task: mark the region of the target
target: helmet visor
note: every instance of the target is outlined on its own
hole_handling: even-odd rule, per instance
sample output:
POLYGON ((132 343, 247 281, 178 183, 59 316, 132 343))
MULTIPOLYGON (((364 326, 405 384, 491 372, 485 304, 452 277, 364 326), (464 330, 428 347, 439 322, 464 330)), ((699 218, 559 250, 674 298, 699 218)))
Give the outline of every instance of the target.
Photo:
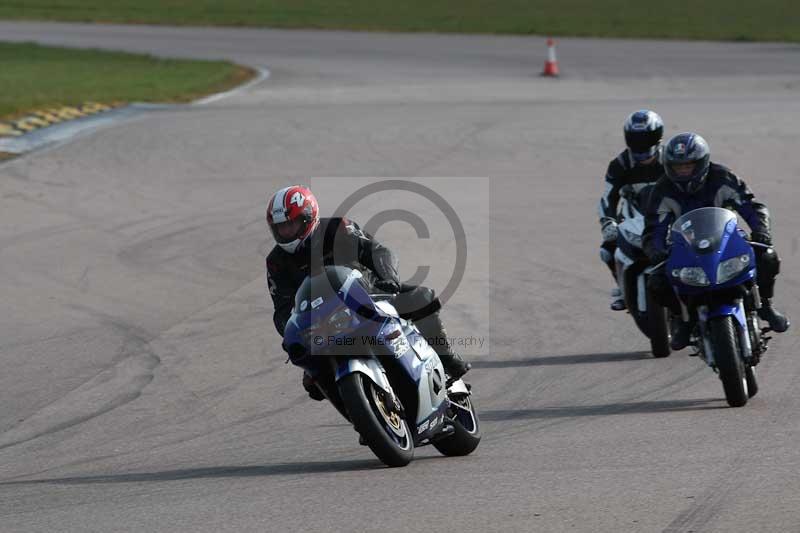
POLYGON ((285 244, 298 239, 305 233, 308 225, 307 221, 301 218, 297 218, 292 220, 288 220, 284 222, 272 224, 271 229, 276 242, 285 244))
POLYGON ((664 129, 660 128, 652 131, 625 131, 625 139, 627 147, 634 153, 641 153, 648 152, 657 148, 661 141, 664 129))
POLYGON ((653 158, 657 156, 658 150, 658 146, 651 146, 648 150, 642 151, 636 151, 629 149, 630 154, 633 160, 637 162, 645 161, 653 158))
POLYGON ((677 162, 669 163, 670 177, 677 182, 687 182, 693 180, 696 176, 699 164, 697 161, 691 161, 687 162, 677 162))

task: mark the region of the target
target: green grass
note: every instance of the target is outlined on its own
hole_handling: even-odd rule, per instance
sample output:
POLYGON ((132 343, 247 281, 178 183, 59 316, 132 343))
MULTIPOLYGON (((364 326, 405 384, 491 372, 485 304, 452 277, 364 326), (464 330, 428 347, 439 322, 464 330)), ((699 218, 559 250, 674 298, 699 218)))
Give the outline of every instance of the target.
POLYGON ((252 76, 252 71, 228 62, 161 59, 152 56, 92 50, 82 50, 47 47, 27 43, 19 44, 0 43, 0 118, 13 118, 32 110, 59 105, 74 105, 89 101, 105 103, 146 102, 183 102, 233 86, 252 76))
POLYGON ((755 40, 800 41, 800 0, 673 0, 666 2, 651 2, 638 0, 1 0, 0 18, 104 22, 192 25, 217 25, 374 30, 536 34, 613 37, 678 38, 720 40, 755 40))

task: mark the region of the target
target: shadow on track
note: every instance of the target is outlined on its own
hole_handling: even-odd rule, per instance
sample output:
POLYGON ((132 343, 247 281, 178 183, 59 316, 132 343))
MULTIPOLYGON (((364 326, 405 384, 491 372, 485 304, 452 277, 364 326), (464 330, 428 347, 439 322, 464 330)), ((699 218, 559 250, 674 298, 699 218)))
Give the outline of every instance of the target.
POLYGON ((482 411, 480 415, 482 421, 505 421, 521 419, 545 419, 611 415, 637 413, 655 413, 689 411, 721 409, 729 409, 722 398, 707 399, 679 400, 650 401, 581 406, 547 407, 536 409, 515 409, 482 411))
POLYGON ((640 351, 639 352, 619 353, 600 353, 536 357, 528 359, 472 361, 472 367, 478 369, 505 368, 536 366, 547 366, 581 364, 615 362, 654 359, 650 352, 640 351))
POLYGON ((258 466, 228 466, 173 470, 154 472, 69 477, 37 480, 25 480, 0 482, 0 486, 38 484, 84 484, 158 482, 194 479, 211 479, 215 478, 295 475, 346 472, 369 470, 381 470, 386 468, 376 459, 370 460, 353 460, 333 462, 313 462, 281 463, 258 466))

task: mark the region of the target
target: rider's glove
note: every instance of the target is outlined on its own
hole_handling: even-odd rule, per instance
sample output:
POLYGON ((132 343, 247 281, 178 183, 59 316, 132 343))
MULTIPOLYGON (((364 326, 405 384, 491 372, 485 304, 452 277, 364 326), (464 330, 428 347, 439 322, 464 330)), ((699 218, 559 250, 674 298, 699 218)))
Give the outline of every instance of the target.
POLYGON ((618 235, 618 223, 612 220, 607 220, 602 226, 601 230, 603 242, 616 242, 618 235))
POLYGON ((391 294, 395 294, 400 292, 400 284, 393 280, 377 280, 374 284, 375 288, 383 292, 391 294))
POLYGON ((770 234, 766 232, 752 231, 750 237, 751 241, 752 241, 766 245, 772 245, 772 238, 770 234))

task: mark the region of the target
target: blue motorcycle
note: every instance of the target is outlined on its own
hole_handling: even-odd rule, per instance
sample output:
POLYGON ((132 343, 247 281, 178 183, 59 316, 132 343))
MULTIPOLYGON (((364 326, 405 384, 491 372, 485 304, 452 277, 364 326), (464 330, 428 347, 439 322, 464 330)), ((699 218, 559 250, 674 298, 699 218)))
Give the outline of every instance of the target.
POLYGON ((683 305, 684 320, 694 322, 696 327, 693 337, 699 355, 719 374, 728 404, 733 407, 743 406, 758 390, 755 368, 767 346, 766 328, 762 331, 756 312, 761 302, 756 282, 756 267, 753 249, 758 243, 749 242, 744 231, 739 227, 735 213, 727 209, 711 207, 690 211, 676 220, 671 229, 671 251, 667 263, 668 276, 683 305))
POLYGON ((405 466, 412 460, 415 447, 430 443, 445 456, 467 455, 476 449, 481 438, 478 416, 471 401, 471 387, 461 380, 448 380, 439 357, 412 322, 401 318, 390 302, 392 295, 370 294, 360 271, 341 266, 327 266, 304 280, 296 295, 294 309, 285 329, 283 345, 293 363, 303 368, 323 394, 355 428, 362 440, 384 464, 392 467, 405 466))

